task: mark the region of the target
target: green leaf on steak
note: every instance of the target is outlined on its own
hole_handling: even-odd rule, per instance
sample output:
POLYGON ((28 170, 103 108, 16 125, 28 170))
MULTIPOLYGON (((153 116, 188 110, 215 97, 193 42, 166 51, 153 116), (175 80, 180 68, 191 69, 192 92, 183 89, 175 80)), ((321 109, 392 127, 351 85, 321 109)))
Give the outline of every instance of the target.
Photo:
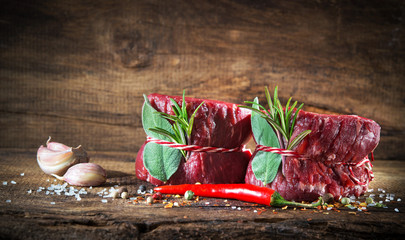
MULTIPOLYGON (((180 150, 161 145, 151 142, 150 142, 145 145, 143 155, 143 161, 145 167, 151 175, 151 176, 164 182, 166 182, 177 170, 180 164, 182 155, 180 150)), ((161 117, 157 112, 150 104, 148 98, 144 95, 145 100, 142 111, 142 121, 143 127, 147 135, 158 139, 170 141, 171 140, 169 136, 173 134, 172 126, 169 121, 161 117), (162 130, 159 132, 152 130, 154 128, 162 130)))
MULTIPOLYGON (((265 185, 273 181, 277 173, 282 160, 281 155, 275 153, 260 151, 256 153, 256 154, 252 161, 252 169, 256 178, 264 183, 265 185)), ((274 130, 268 123, 261 115, 254 111, 252 111, 251 120, 253 135, 257 144, 279 148, 280 148, 280 144, 277 136, 274 130)), ((256 96, 252 108, 259 109, 259 102, 256 96)))
MULTIPOLYGON (((251 121, 253 134, 257 144, 266 146, 291 150, 297 146, 307 135, 311 133, 311 130, 307 130, 300 133, 294 138, 292 138, 294 128, 298 114, 304 104, 302 104, 296 108, 297 104, 297 101, 290 105, 292 98, 289 99, 285 107, 282 106, 278 97, 277 85, 274 90, 273 101, 267 87, 265 89, 265 94, 269 109, 267 109, 261 105, 256 97, 253 102, 249 101, 245 101, 245 103, 253 104, 250 106, 240 106, 240 107, 252 110, 251 121), (287 144, 284 146, 283 138, 286 140, 287 144)), ((252 169, 256 178, 260 180, 265 184, 271 183, 275 177, 282 161, 282 156, 278 154, 261 151, 258 151, 252 161, 252 169)))
POLYGON ((163 146, 156 143, 150 142, 145 145, 144 150, 143 159, 145 168, 146 168, 151 176, 164 182, 167 182, 170 178, 177 170, 180 164, 182 156, 181 152, 177 149, 163 146))

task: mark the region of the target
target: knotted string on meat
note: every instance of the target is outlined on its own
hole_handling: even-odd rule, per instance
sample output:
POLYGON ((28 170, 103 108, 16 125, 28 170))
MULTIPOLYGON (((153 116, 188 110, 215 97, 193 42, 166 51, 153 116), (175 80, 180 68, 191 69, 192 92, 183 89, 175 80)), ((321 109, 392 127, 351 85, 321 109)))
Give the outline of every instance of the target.
MULTIPOLYGON (((234 148, 245 145, 251 136, 250 111, 245 109, 240 108, 235 104, 211 100, 189 98, 185 97, 187 111, 190 115, 204 100, 203 104, 197 112, 195 117, 193 130, 191 135, 189 144, 201 146, 208 146, 228 148, 234 148)), ((186 162, 183 158, 178 169, 166 183, 167 184, 193 184, 197 182, 204 183, 243 183, 248 163, 252 153, 248 150, 243 150, 239 152, 225 153, 191 152, 186 162)), ((171 105, 170 98, 174 100, 181 106, 183 97, 152 94, 148 96, 151 105, 158 111, 174 115, 171 105)), ((136 175, 139 179, 144 180, 156 185, 161 185, 165 183, 151 176, 148 172, 143 163, 143 151, 146 141, 139 151, 137 155, 135 167, 136 175)))
MULTIPOLYGON (((317 199, 317 197, 329 192, 337 199, 341 196, 349 196, 353 195, 358 196, 364 193, 367 189, 372 177, 371 167, 368 160, 368 155, 377 147, 380 137, 380 126, 372 120, 353 115, 329 115, 300 111, 297 119, 292 138, 301 132, 308 129, 312 131, 294 150, 302 155, 305 158, 283 157, 283 162, 274 181, 266 186, 278 191, 285 199, 299 201, 312 201, 317 199)), ((262 182, 256 179, 250 161, 244 182, 256 185, 263 186, 262 182)))

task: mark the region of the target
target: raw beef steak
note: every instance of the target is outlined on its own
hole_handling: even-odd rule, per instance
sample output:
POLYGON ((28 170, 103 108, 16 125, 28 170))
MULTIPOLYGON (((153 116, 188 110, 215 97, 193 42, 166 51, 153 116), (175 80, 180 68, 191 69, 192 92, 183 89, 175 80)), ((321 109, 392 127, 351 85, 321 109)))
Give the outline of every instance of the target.
MULTIPOLYGON (((372 120, 352 115, 327 115, 301 111, 299 112, 293 134, 293 138, 301 132, 308 129, 312 131, 294 150, 302 155, 305 158, 283 157, 283 162, 274 181, 267 186, 279 192, 282 196, 288 200, 303 201, 314 201, 317 197, 330 192, 337 200, 340 196, 361 195, 366 191, 369 183, 372 178, 371 165, 368 160, 368 155, 375 149, 378 144, 380 136, 380 126, 372 120)), ((251 184, 263 186, 263 183, 255 178, 250 161, 247 171, 245 182, 251 184)))
MULTIPOLYGON (((209 100, 190 98, 186 97, 187 113, 192 113, 199 104, 204 101, 204 103, 198 111, 195 117, 193 130, 190 139, 190 145, 221 147, 226 148, 234 148, 245 145, 251 136, 250 111, 245 109, 239 108, 234 104, 224 102, 209 100)), ((182 159, 179 168, 165 184, 192 184, 197 182, 204 183, 239 183, 244 181, 247 165, 252 153, 248 150, 243 150, 239 152, 224 153, 190 152, 187 162, 182 159)), ((181 107, 182 97, 156 94, 152 94, 148 96, 151 105, 158 111, 174 115, 171 105, 170 98, 174 99, 181 107)), ((136 162, 136 175, 139 179, 148 181, 156 185, 161 185, 165 183, 152 177, 144 166, 143 161, 143 154, 144 144, 138 152, 136 162)))

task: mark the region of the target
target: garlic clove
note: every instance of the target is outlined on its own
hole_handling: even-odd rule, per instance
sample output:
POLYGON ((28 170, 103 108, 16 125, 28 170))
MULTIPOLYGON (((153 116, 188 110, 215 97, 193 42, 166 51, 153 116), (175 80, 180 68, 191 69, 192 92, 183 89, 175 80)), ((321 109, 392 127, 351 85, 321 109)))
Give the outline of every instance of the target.
POLYGON ((92 163, 79 163, 69 168, 66 173, 62 177, 52 174, 55 177, 61 180, 65 181, 71 185, 80 186, 98 186, 106 182, 107 176, 106 172, 100 165, 92 163))
POLYGON ((69 147, 63 144, 55 142, 50 142, 50 137, 47 142, 47 146, 45 147, 41 145, 37 152, 37 161, 41 169, 47 174, 51 174, 62 175, 66 172, 69 167, 78 163, 88 162, 89 160, 87 154, 81 146, 75 148, 69 147))
POLYGON ((56 142, 50 142, 51 138, 51 137, 49 137, 46 143, 47 148, 51 150, 58 151, 66 151, 70 149, 72 148, 68 146, 67 146, 64 144, 56 142))

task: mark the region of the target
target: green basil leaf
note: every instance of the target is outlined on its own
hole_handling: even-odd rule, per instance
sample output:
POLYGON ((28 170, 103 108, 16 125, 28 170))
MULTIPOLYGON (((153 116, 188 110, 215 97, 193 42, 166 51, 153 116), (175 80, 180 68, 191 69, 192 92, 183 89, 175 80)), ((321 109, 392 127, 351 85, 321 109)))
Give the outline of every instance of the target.
POLYGON ((153 177, 162 181, 167 182, 170 178, 177 170, 180 164, 182 156, 180 150, 161 145, 151 142, 150 142, 145 145, 143 155, 144 166, 153 177))
POLYGON ((158 139, 170 141, 168 137, 158 133, 148 130, 151 128, 155 128, 157 127, 165 130, 173 134, 174 134, 171 124, 164 118, 159 114, 156 114, 158 111, 152 107, 147 97, 147 96, 144 95, 145 101, 142 110, 142 124, 145 132, 148 136, 153 137, 158 139))
POLYGON ((275 153, 260 151, 258 152, 257 152, 253 160, 252 161, 252 169, 256 178, 261 181, 266 185, 272 182, 276 176, 280 165, 282 160, 280 155, 275 153))
MULTIPOLYGON (((281 155, 274 153, 258 151, 252 161, 252 169, 255 176, 258 180, 262 181, 265 185, 272 182, 277 174, 279 167, 281 163, 282 159, 281 155)), ((280 144, 277 136, 274 130, 271 126, 258 112, 252 111, 251 118, 251 123, 253 135, 257 144, 273 147, 280 148, 280 144)), ((252 105, 253 108, 259 109, 258 104, 259 102, 257 96, 254 100, 255 104, 252 105)))

